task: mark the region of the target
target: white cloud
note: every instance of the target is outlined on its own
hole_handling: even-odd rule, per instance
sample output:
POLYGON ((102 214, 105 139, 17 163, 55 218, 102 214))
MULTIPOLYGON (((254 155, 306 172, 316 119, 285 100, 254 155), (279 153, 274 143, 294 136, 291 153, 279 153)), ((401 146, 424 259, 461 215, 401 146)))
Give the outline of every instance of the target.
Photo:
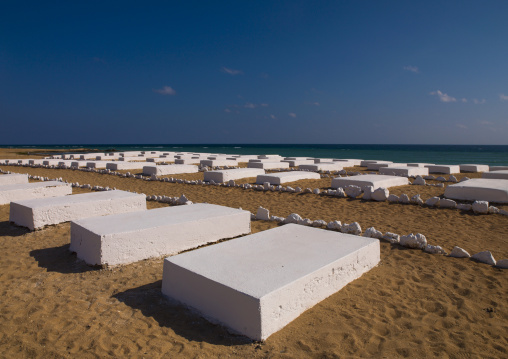
POLYGON ((270 117, 271 119, 276 120, 277 118, 275 115, 271 114, 270 117))
POLYGON ((476 104, 485 104, 486 102, 486 100, 484 99, 479 100, 475 98, 474 100, 473 98, 473 103, 476 104))
POLYGON ((414 66, 404 66, 403 68, 404 70, 416 73, 419 73, 419 71, 418 67, 414 66))
POLYGON ((176 91, 170 87, 169 86, 165 86, 161 89, 156 89, 152 90, 156 93, 158 93, 164 95, 175 95, 176 93, 176 91))
POLYGON ((461 102, 466 103, 468 102, 466 98, 463 98, 462 97, 461 102))
POLYGON ((456 102, 457 100, 456 98, 452 97, 447 94, 443 93, 439 90, 431 92, 430 91, 430 95, 434 95, 438 96, 441 102, 447 102, 445 103, 452 102, 456 102))
POLYGON ((226 108, 224 111, 228 113, 232 112, 231 111, 230 109, 226 108))
POLYGON ((458 123, 457 122, 456 127, 463 129, 468 129, 468 127, 463 124, 458 123))
POLYGON ((493 122, 488 121, 484 120, 483 121, 479 121, 480 124, 483 125, 493 125, 493 122))
POLYGON ((296 118, 296 114, 294 113, 288 113, 289 116, 295 118, 296 118))
POLYGON ((242 107, 253 109, 259 107, 268 107, 268 104, 264 103, 258 104, 256 104, 248 102, 242 107))
POLYGON ((260 106, 263 107, 268 107, 268 104, 264 103, 261 103, 260 106))
POLYGON ((222 67, 221 71, 227 73, 231 75, 236 75, 243 74, 243 71, 239 70, 232 69, 224 67, 222 67))
POLYGON ((500 94, 499 97, 501 101, 508 101, 508 95, 502 94, 500 94))

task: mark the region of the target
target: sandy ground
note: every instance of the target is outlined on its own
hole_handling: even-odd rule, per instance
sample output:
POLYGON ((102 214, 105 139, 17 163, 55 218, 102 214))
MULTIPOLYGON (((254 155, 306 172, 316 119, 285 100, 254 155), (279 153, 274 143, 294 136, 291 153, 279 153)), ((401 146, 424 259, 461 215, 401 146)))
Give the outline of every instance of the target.
MULTIPOLYGON (((162 259, 153 259, 110 269, 91 268, 68 251, 71 226, 67 223, 32 232, 9 224, 9 205, 0 208, 0 289, 0 357, 82 358, 133 357, 157 358, 174 357, 265 357, 288 358, 310 357, 321 358, 378 357, 503 358, 508 356, 508 271, 464 259, 454 259, 381 243, 381 262, 377 267, 309 310, 263 343, 254 343, 243 337, 230 334, 222 327, 211 324, 180 306, 169 303, 161 296, 162 259)), ((69 181, 133 190, 147 194, 178 196, 183 193, 194 202, 205 202, 243 208, 255 212, 259 206, 267 207, 273 215, 284 216, 294 212, 308 218, 360 223, 363 229, 373 226, 379 230, 403 234, 420 232, 426 235, 430 244, 439 244, 449 251, 457 244, 472 253, 490 249, 496 259, 508 258, 508 218, 500 215, 474 215, 456 210, 432 209, 415 206, 323 197, 310 194, 274 193, 240 189, 155 182, 68 170, 2 166, 3 170, 63 178, 69 181)), ((390 191, 396 194, 421 194, 424 199, 444 193, 443 188, 403 186, 390 191)), ((328 188, 331 178, 312 181, 301 181, 290 185, 315 188, 328 188)), ((253 233, 275 227, 274 222, 253 221, 253 233)), ((2 150, 0 158, 14 158, 16 150, 2 150)), ((149 209, 163 205, 149 201, 149 209)))

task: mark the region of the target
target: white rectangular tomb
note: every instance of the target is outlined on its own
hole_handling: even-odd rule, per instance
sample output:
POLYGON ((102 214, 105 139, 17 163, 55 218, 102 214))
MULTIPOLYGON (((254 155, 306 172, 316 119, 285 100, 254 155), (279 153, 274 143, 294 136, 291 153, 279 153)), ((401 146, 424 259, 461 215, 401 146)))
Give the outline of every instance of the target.
POLYGON ((353 185, 358 186, 362 188, 362 191, 366 187, 371 186, 375 189, 380 188, 388 188, 397 186, 408 185, 408 179, 404 177, 395 176, 379 175, 357 175, 359 176, 345 177, 337 177, 333 179, 332 178, 331 187, 334 188, 344 187, 348 185, 353 185))
POLYGON ((321 162, 313 164, 309 164, 299 165, 299 169, 301 170, 314 171, 339 171, 341 170, 346 166, 340 162, 336 161, 338 162, 321 162))
POLYGON ((106 168, 110 170, 116 171, 119 170, 140 170, 144 168, 146 166, 155 166, 155 163, 143 162, 134 162, 120 161, 116 161, 114 162, 110 162, 106 164, 106 168))
POLYGON ((487 172, 489 171, 489 167, 488 165, 474 164, 460 164, 459 167, 461 172, 487 172))
POLYGON ((426 165, 425 167, 429 169, 429 173, 448 174, 456 173, 460 173, 460 169, 459 165, 426 165))
POLYGON ((218 170, 212 171, 208 171, 204 172, 204 181, 209 182, 213 180, 215 183, 219 183, 226 182, 230 180, 234 180, 252 177, 255 177, 259 175, 265 174, 265 169, 249 168, 237 168, 239 169, 218 170))
POLYGON ((247 168, 252 168, 271 169, 288 169, 289 167, 289 163, 285 162, 249 162, 247 166, 249 167, 247 168))
POLYGON ((254 340, 265 340, 272 334, 280 330, 307 310, 336 292, 377 265, 380 260, 379 240, 293 224, 283 226, 164 259, 162 294, 196 310, 212 322, 225 325, 233 331, 244 335, 254 340))
POLYGON ((55 197, 68 195, 72 193, 72 187, 70 184, 57 181, 48 181, 46 182, 40 182, 21 184, 13 184, 0 186, 0 205, 7 204, 14 201, 38 198, 55 197))
POLYGON ((272 185, 279 185, 285 183, 292 182, 300 180, 315 179, 319 179, 321 178, 320 174, 312 172, 306 171, 292 171, 288 172, 283 172, 267 174, 257 176, 256 181, 257 184, 264 184, 266 181, 272 185))
POLYGON ((10 207, 10 221, 17 225, 27 227, 31 230, 41 228, 47 225, 57 224, 69 221, 83 218, 100 216, 146 210, 146 199, 145 195, 127 192, 125 191, 115 190, 111 191, 78 194, 66 196, 16 201, 11 202, 10 207))
POLYGON ((482 173, 482 178, 491 179, 503 179, 508 180, 508 170, 497 170, 499 171, 486 172, 482 173))
POLYGON ((499 203, 508 203, 508 180, 504 179, 492 179, 482 178, 480 179, 476 178, 447 186, 445 190, 444 196, 451 199, 473 201, 485 201, 499 203))
POLYGON ((28 183, 28 175, 24 174, 3 174, 5 175, 0 175, 0 186, 14 184, 21 184, 28 183))
POLYGON ((289 166, 292 167, 303 165, 314 164, 314 160, 303 159, 301 160, 289 160, 286 159, 281 161, 281 162, 285 162, 289 163, 289 166))
POLYGON ((409 177, 416 177, 417 175, 424 176, 429 174, 428 168, 422 167, 401 166, 399 167, 381 167, 378 172, 383 175, 389 175, 409 177))
POLYGON ((387 167, 405 167, 408 165, 404 163, 371 163, 367 165, 367 170, 379 170, 380 168, 387 167))
POLYGON ((224 239, 250 233, 250 212, 211 204, 194 204, 181 206, 159 208, 146 211, 83 219, 71 222, 71 239, 70 250, 76 252, 78 257, 91 265, 116 265, 130 263, 149 258, 175 254, 179 252, 224 239))
POLYGON ((201 166, 213 167, 220 166, 237 166, 238 164, 239 163, 235 160, 220 159, 216 159, 214 160, 201 160, 200 163, 201 166))
POLYGON ((194 165, 184 164, 174 164, 170 165, 159 165, 153 166, 155 165, 143 166, 143 175, 152 175, 161 176, 174 174, 191 173, 195 173, 199 172, 198 166, 194 165))

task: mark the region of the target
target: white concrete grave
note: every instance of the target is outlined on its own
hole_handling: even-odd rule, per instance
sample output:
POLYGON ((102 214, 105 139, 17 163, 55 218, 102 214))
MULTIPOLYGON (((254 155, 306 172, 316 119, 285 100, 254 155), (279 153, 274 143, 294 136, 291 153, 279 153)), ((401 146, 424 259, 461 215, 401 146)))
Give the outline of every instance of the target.
POLYGON ((302 165, 314 164, 314 160, 303 159, 301 160, 285 160, 287 159, 280 161, 282 162, 288 162, 290 167, 294 167, 302 165))
POLYGON ((143 175, 154 175, 161 176, 174 174, 191 173, 195 173, 199 172, 199 168, 195 165, 179 164, 174 164, 170 165, 160 165, 154 166, 152 165, 143 167, 143 175))
POLYGON ((422 167, 399 166, 401 167, 383 167, 379 169, 379 173, 383 175, 392 175, 408 177, 415 177, 418 175, 422 176, 430 174, 428 168, 422 167))
POLYGON ((497 170, 499 171, 485 172, 482 174, 482 178, 493 179, 503 179, 508 180, 508 170, 497 170))
POLYGON ((135 156, 137 157, 129 157, 125 156, 123 157, 119 157, 118 161, 128 162, 139 161, 143 161, 143 158, 141 157, 135 156))
POLYGON ((48 166, 58 166, 58 163, 62 161, 61 159, 47 159, 43 160, 42 164, 48 166))
POLYGON ((374 190, 378 188, 389 188, 397 186, 408 185, 408 180, 404 177, 395 176, 379 175, 358 175, 360 176, 344 177, 337 177, 332 179, 331 186, 333 188, 337 188, 341 187, 343 188, 348 185, 353 185, 361 187, 363 191, 364 187, 372 186, 374 190))
POLYGON ((361 159, 334 159, 334 161, 341 162, 347 162, 352 164, 350 166, 349 163, 346 167, 360 166, 363 160, 361 159))
POLYGON ((28 175, 24 174, 2 174, 4 175, 0 175, 0 186, 6 185, 17 184, 26 184, 29 182, 28 179, 28 175))
POLYGON ((204 172, 204 181, 209 182, 213 180, 215 183, 219 183, 226 182, 230 180, 234 180, 252 177, 256 177, 256 176, 265 174, 265 169, 247 168, 237 168, 239 169, 218 170, 212 171, 208 171, 204 172))
POLYGON ((70 166, 73 167, 86 167, 87 161, 83 160, 73 160, 75 161, 71 161, 70 166))
POLYGON ((308 164, 300 165, 299 168, 300 170, 317 171, 338 171, 342 170, 345 166, 340 162, 320 162, 318 163, 312 164, 308 164))
POLYGON ((70 250, 76 252, 78 257, 91 265, 116 265, 130 263, 145 259, 167 255, 171 255, 209 243, 250 233, 250 212, 211 204, 194 204, 181 206, 159 208, 145 211, 82 219, 71 222, 71 239, 70 250))
POLYGON ((269 154, 265 155, 258 155, 258 159, 269 159, 277 161, 279 161, 283 159, 283 157, 279 155, 275 154, 269 154))
POLYGON ((489 179, 483 178, 479 179, 475 178, 476 179, 470 179, 466 181, 447 186, 445 190, 444 197, 458 200, 479 201, 485 201, 499 203, 508 203, 508 180, 504 179, 489 179))
POLYGON ((244 335, 254 340, 265 340, 272 334, 280 330, 307 310, 336 292, 377 265, 380 260, 379 240, 293 224, 283 226, 164 259, 162 294, 196 310, 209 320, 227 326, 233 331, 244 335))
POLYGON ((201 166, 213 167, 220 166, 237 166, 238 164, 239 163, 235 160, 217 159, 213 160, 201 160, 200 163, 201 166))
POLYGON ((363 160, 360 162, 360 166, 362 167, 366 167, 369 165, 367 164, 376 163, 394 163, 391 161, 373 160, 363 160))
POLYGON ((90 161, 86 162, 86 167, 88 168, 105 169, 108 163, 113 163, 110 161, 90 161))
POLYGON ((489 169, 492 173, 492 171, 507 170, 508 170, 508 166, 489 166, 489 169))
POLYGON ((410 167, 424 167, 429 165, 433 165, 435 164, 427 163, 408 163, 407 166, 410 167))
POLYGON ((132 193, 118 190, 108 191, 78 194, 66 196, 15 201, 11 202, 10 207, 10 221, 17 225, 27 227, 31 230, 41 228, 47 225, 57 224, 77 219, 146 210, 146 199, 145 195, 132 193))
POLYGON ((42 165, 44 160, 42 159, 29 159, 29 164, 34 165, 42 165))
POLYGON ((181 164, 192 165, 196 165, 200 164, 201 160, 199 158, 195 159, 191 159, 187 158, 185 159, 174 159, 175 164, 181 164))
POLYGON ((120 161, 116 161, 114 162, 110 162, 106 164, 106 168, 110 170, 116 171, 119 170, 140 170, 144 168, 146 166, 155 166, 155 163, 151 162, 130 162, 120 161))
POLYGON ((487 172, 489 171, 489 167, 488 165, 474 164, 460 164, 459 167, 461 172, 487 172))
POLYGON ((367 165, 367 170, 380 170, 380 168, 387 167, 407 167, 407 164, 403 163, 371 163, 367 165))
POLYGON ((247 168, 252 168, 271 169, 285 169, 289 168, 289 163, 287 162, 249 162, 247 166, 249 167, 247 168))
POLYGON ((320 175, 317 173, 305 171, 292 171, 288 172, 283 172, 267 174, 257 176, 256 181, 257 184, 264 184, 266 181, 272 185, 279 185, 285 183, 292 182, 300 180, 315 179, 320 179, 320 175))
POLYGON ((51 197, 64 196, 72 193, 72 188, 71 184, 55 181, 48 181, 44 182, 40 182, 20 184, 13 184, 0 186, 0 205, 7 204, 13 201, 16 201, 29 199, 51 197))
POLYGON ((426 165, 425 167, 429 169, 429 173, 449 174, 456 173, 460 173, 460 169, 459 165, 426 165))

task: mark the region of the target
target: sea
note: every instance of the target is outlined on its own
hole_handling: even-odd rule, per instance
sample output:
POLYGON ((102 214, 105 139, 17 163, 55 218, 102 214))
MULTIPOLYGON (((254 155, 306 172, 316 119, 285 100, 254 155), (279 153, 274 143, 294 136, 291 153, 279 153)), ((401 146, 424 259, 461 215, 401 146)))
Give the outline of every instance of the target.
POLYGON ((440 164, 486 164, 492 166, 508 166, 508 145, 381 145, 349 144, 345 145, 335 144, 100 144, 84 144, 74 145, 63 144, 59 145, 18 145, 0 146, 2 148, 26 148, 28 152, 31 149, 59 149, 72 151, 74 149, 85 148, 102 152, 131 151, 166 151, 219 153, 244 155, 267 154, 278 154, 285 157, 306 157, 348 159, 381 160, 404 163, 417 162, 440 164))

